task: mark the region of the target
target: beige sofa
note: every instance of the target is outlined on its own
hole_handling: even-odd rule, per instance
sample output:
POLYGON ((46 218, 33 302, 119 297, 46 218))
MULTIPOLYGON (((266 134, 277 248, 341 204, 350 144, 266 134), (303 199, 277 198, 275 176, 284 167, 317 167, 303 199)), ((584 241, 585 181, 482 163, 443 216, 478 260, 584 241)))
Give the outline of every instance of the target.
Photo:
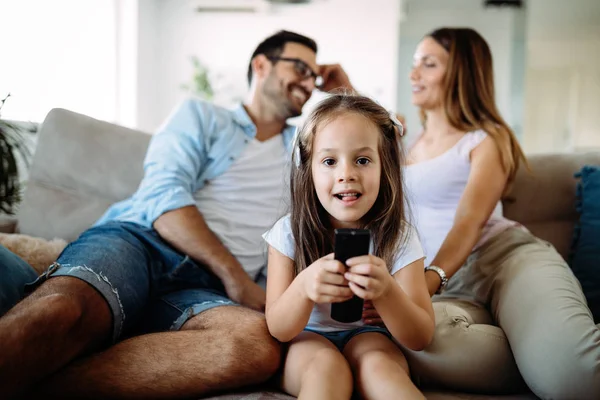
MULTIPOLYGON (((125 198, 135 191, 142 176, 142 161, 150 138, 148 134, 100 121, 62 109, 55 109, 49 113, 39 132, 39 140, 23 202, 15 225, 2 227, 4 231, 14 231, 47 239, 58 238, 73 240, 102 214, 110 204, 125 198)), ((527 226, 533 233, 554 244, 564 257, 568 254, 573 226, 577 217, 574 207, 575 181, 572 174, 586 164, 600 164, 600 152, 587 154, 542 155, 529 158, 533 173, 520 173, 511 195, 513 200, 505 204, 505 215, 527 226)), ((428 399, 536 399, 523 386, 502 331, 494 325, 490 314, 474 311, 462 303, 435 303, 438 333, 443 334, 445 326, 459 324, 463 326, 465 335, 477 330, 486 330, 494 340, 493 346, 481 341, 468 344, 470 348, 456 351, 483 351, 496 358, 493 384, 489 378, 482 380, 481 392, 486 391, 488 395, 458 393, 463 388, 460 374, 425 380, 419 377, 432 374, 435 364, 414 365, 415 375, 425 387, 428 399)), ((242 393, 221 395, 212 398, 237 400, 286 399, 291 397, 272 391, 251 390, 242 393)))

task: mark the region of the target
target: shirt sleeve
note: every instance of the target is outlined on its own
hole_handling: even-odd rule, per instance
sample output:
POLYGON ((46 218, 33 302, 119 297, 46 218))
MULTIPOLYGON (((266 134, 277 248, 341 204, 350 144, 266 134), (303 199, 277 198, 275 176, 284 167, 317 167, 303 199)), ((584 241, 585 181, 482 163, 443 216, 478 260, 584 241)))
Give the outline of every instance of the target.
POLYGON ((294 260, 295 254, 295 242, 291 228, 290 215, 286 215, 277 221, 273 227, 263 235, 264 240, 271 246, 289 258, 294 260))
POLYGON ((194 192, 198 177, 207 159, 205 145, 205 134, 201 109, 198 102, 190 99, 183 102, 175 111, 160 130, 151 140, 144 162, 144 177, 134 197, 137 208, 145 211, 144 218, 150 225, 165 212, 195 204, 194 192))
POLYGON ((401 269, 414 262, 425 257, 424 252, 419 239, 417 231, 412 225, 408 224, 408 228, 406 234, 407 236, 403 246, 399 251, 399 253, 390 272, 393 275, 401 269))

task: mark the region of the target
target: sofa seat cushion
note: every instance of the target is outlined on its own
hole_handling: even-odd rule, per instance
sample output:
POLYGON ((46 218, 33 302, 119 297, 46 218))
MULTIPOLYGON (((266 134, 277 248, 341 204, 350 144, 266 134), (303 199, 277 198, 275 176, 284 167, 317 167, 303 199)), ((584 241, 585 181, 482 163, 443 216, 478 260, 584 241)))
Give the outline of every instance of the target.
POLYGON ((570 259, 571 268, 580 282, 596 323, 600 322, 600 166, 585 166, 576 176, 579 180, 577 187, 577 210, 579 214, 579 219, 574 230, 573 244, 570 259))
MULTIPOLYGON (((492 395, 485 395, 462 393, 443 391, 425 391, 424 394, 428 400, 534 400, 538 398, 530 393, 498 396, 492 395)), ((247 391, 231 394, 223 394, 203 399, 206 400, 292 400, 296 398, 274 391, 247 391)))

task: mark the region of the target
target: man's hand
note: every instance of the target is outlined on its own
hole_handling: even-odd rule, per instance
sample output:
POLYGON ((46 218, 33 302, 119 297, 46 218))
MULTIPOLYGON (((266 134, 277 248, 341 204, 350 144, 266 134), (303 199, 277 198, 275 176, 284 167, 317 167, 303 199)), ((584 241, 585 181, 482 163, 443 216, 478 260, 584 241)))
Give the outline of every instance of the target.
POLYGON ((323 83, 317 88, 324 92, 329 92, 333 90, 338 89, 353 90, 353 88, 346 73, 343 69, 339 64, 331 64, 327 65, 321 65, 319 68, 319 73, 323 80, 323 83))
POLYGON ((154 223, 154 227, 162 238, 182 253, 187 254, 200 264, 205 266, 221 280, 230 299, 240 304, 259 311, 264 311, 266 299, 265 291, 256 284, 248 275, 237 260, 210 229, 196 206, 192 205, 167 212, 160 216, 154 223))
POLYGON ((228 296, 232 300, 244 306, 262 312, 265 310, 266 298, 266 293, 260 286, 251 280, 249 276, 244 277, 228 282, 223 282, 228 296))

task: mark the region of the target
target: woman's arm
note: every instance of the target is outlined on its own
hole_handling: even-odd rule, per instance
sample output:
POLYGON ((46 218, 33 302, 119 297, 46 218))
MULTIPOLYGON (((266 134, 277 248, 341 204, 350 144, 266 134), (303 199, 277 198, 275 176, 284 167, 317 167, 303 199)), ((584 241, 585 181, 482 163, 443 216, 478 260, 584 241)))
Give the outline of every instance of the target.
POLYGON ((268 258, 268 271, 266 303, 266 320, 269 331, 273 337, 282 342, 288 342, 298 335, 304 328, 308 322, 314 303, 305 295, 299 279, 294 279, 294 261, 269 245, 268 258))
POLYGON ((373 304, 389 331, 400 344, 413 350, 421 350, 429 344, 433 337, 435 326, 432 303, 426 287, 423 271, 425 266, 422 258, 408 265, 397 272, 390 278, 394 281, 387 292, 377 299, 373 300, 373 304))
MULTIPOLYGON (((480 237, 482 230, 501 197, 506 186, 508 175, 503 169, 499 151, 495 141, 488 137, 471 152, 471 170, 466 188, 462 196, 457 209, 453 226, 431 264, 442 268, 448 278, 452 277, 464 263, 476 244, 480 237)), ((425 274, 430 295, 435 294, 441 283, 439 275, 431 270, 425 274)))

